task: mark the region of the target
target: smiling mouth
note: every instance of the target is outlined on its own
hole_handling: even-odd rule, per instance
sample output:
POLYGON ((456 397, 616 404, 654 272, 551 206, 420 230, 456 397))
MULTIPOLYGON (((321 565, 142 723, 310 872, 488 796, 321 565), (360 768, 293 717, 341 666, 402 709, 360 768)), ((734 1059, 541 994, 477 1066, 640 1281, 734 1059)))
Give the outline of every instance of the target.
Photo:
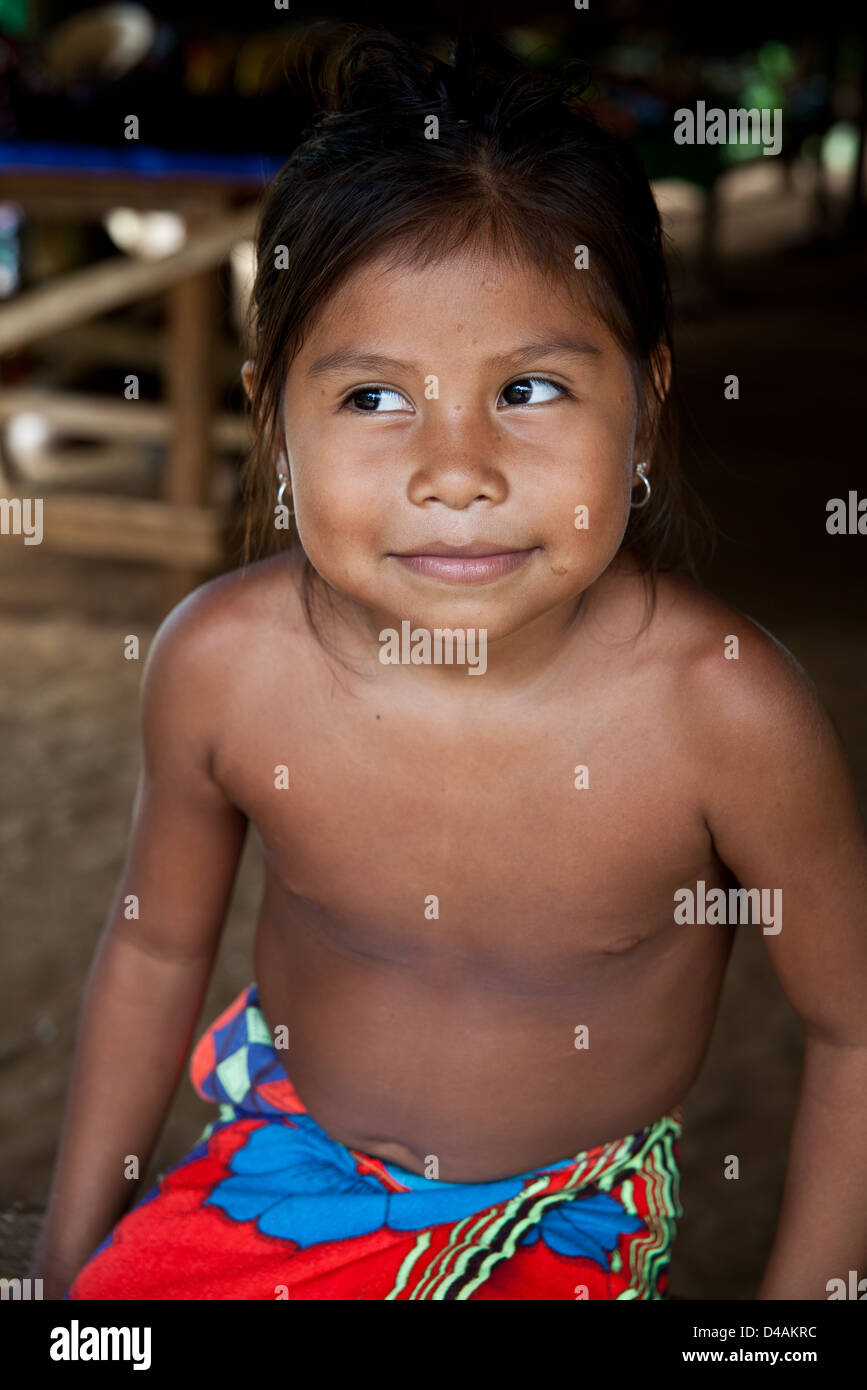
POLYGON ((521 567, 538 547, 519 550, 503 550, 487 543, 475 542, 461 547, 435 542, 408 553, 391 555, 404 566, 423 576, 453 583, 483 583, 499 578, 521 567))

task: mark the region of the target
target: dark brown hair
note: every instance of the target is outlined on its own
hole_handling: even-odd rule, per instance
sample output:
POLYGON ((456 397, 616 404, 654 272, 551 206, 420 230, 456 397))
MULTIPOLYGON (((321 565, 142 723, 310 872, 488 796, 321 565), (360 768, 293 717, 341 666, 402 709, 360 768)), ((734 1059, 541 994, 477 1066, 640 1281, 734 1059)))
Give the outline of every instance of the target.
MULTIPOLYGON (((628 143, 599 126, 584 106, 587 71, 570 63, 558 78, 530 70, 500 45, 463 29, 445 62, 390 31, 324 23, 306 30, 286 76, 304 93, 309 120, 290 157, 267 190, 256 233, 256 265, 247 338, 255 366, 251 405, 254 445, 240 476, 245 510, 244 563, 285 547, 285 535, 274 527, 276 454, 284 445, 281 435, 282 396, 288 369, 314 316, 348 273, 388 248, 396 265, 428 265, 472 245, 491 251, 518 265, 528 262, 555 281, 578 282, 631 361, 642 415, 654 441, 651 503, 631 512, 623 546, 633 552, 655 595, 655 576, 660 569, 695 568, 685 485, 677 461, 676 421, 671 391, 661 400, 654 376, 660 348, 672 350, 670 293, 660 219, 641 159, 628 143), (588 247, 588 269, 576 271, 573 257, 577 246, 588 247), (438 138, 425 138, 433 115, 438 119, 438 138), (649 389, 650 415, 644 414, 644 389, 649 389), (276 267, 278 247, 285 248, 283 267, 276 267)), ((307 616, 312 625, 310 594, 316 573, 305 555, 303 593, 307 616)))

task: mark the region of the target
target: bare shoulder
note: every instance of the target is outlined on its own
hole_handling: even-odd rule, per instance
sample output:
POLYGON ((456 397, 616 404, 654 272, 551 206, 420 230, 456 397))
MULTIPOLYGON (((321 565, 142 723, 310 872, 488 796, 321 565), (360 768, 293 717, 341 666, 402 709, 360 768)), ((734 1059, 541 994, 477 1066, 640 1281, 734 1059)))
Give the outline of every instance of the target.
POLYGON ((142 681, 143 715, 146 721, 188 725, 210 741, 233 688, 239 679, 256 681, 257 670, 275 649, 271 637, 279 624, 285 650, 287 630, 303 634, 303 619, 300 595, 300 558, 288 551, 226 573, 198 586, 170 611, 158 627, 147 654, 142 681))
POLYGON ((222 574, 194 589, 166 615, 156 632, 150 651, 160 653, 163 660, 186 661, 192 664, 227 661, 241 647, 255 642, 277 615, 292 622, 300 611, 300 557, 294 552, 284 552, 222 574))
POLYGON ((837 735, 812 680, 790 651, 755 620, 741 613, 686 576, 660 576, 656 608, 648 636, 649 651, 661 668, 666 667, 679 728, 697 763, 707 771, 710 780, 718 786, 730 779, 746 784, 761 778, 765 783, 776 782, 781 792, 796 774, 796 767, 808 759, 814 768, 842 775, 842 752, 837 735))
POLYGON ((670 651, 691 719, 704 728, 707 721, 739 727, 744 734, 752 726, 758 729, 792 721, 821 722, 825 717, 817 692, 808 674, 784 644, 752 618, 741 613, 685 575, 661 575, 658 590, 656 642, 662 651, 670 651))

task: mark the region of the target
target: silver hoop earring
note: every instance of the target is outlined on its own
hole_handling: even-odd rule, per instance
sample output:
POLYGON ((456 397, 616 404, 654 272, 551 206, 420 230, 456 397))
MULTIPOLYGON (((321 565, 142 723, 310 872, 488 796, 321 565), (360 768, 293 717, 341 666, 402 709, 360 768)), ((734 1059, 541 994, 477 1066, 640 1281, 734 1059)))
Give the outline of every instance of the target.
MULTIPOLYGON (((290 482, 289 477, 283 474, 277 474, 280 481, 277 494, 277 507, 283 505, 283 496, 286 489, 290 482)), ((295 516, 294 509, 287 507, 288 515, 295 516)))
POLYGON ((649 480, 646 476, 646 471, 648 467, 648 463, 644 461, 636 465, 636 474, 645 487, 645 494, 640 502, 631 501, 631 509, 637 510, 641 509, 647 505, 651 496, 651 485, 649 480))

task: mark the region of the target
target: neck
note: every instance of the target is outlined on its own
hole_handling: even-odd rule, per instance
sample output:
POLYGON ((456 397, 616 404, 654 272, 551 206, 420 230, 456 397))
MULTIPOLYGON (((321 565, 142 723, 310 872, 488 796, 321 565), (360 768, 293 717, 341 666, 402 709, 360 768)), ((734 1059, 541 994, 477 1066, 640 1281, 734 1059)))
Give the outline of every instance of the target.
POLYGON ((584 633, 591 610, 596 611, 605 591, 618 575, 614 564, 580 595, 572 595, 511 632, 492 640, 483 628, 451 630, 462 635, 460 644, 436 637, 438 629, 418 629, 411 623, 362 604, 332 590, 332 604, 317 605, 317 624, 320 612, 328 615, 325 633, 335 652, 364 678, 393 680, 395 688, 465 702, 478 700, 483 690, 489 700, 491 696, 526 695, 551 674, 564 655, 584 633))

